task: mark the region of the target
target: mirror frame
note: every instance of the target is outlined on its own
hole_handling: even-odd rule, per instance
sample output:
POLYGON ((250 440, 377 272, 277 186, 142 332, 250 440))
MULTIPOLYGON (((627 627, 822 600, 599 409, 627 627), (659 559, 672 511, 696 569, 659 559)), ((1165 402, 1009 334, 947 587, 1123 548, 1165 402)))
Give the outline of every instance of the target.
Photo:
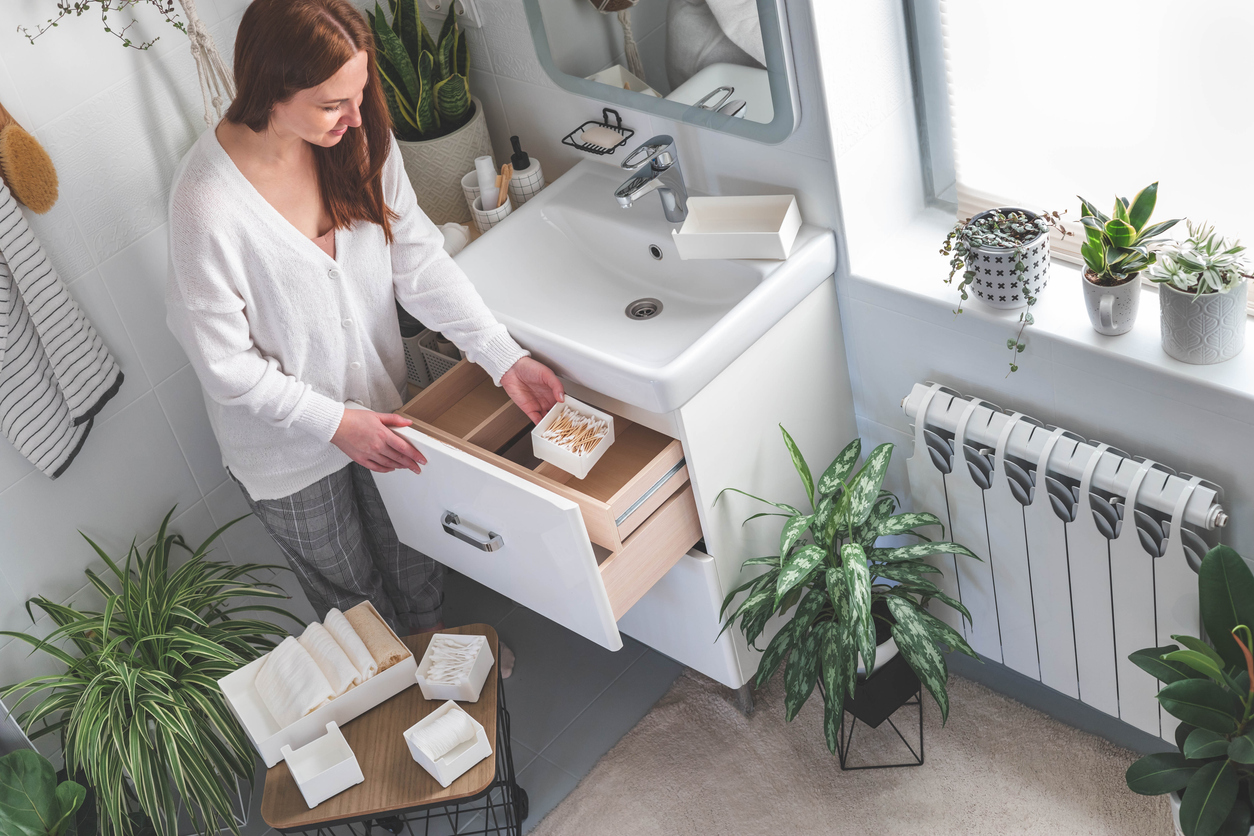
POLYGON ((791 43, 784 0, 756 0, 767 61, 768 80, 772 98, 774 117, 770 123, 759 123, 615 87, 565 73, 555 65, 545 28, 539 0, 522 0, 539 62, 549 77, 561 88, 581 96, 651 114, 675 121, 720 131, 766 144, 776 144, 788 138, 800 124, 800 109, 791 43))

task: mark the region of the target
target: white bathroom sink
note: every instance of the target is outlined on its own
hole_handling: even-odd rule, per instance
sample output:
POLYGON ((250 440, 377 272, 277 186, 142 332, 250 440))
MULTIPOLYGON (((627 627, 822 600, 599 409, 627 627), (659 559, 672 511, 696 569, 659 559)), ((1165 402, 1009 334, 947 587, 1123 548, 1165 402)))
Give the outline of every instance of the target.
POLYGON ((671 412, 692 397, 835 270, 835 240, 830 230, 803 224, 787 261, 727 260, 681 261, 672 242, 671 230, 680 225, 665 221, 659 197, 649 193, 627 210, 619 207, 613 193, 627 173, 590 159, 579 164, 460 253, 456 259, 496 315, 522 345, 564 377, 610 397, 655 413, 671 412), (661 311, 651 319, 630 319, 626 308, 641 298, 661 301, 661 311))

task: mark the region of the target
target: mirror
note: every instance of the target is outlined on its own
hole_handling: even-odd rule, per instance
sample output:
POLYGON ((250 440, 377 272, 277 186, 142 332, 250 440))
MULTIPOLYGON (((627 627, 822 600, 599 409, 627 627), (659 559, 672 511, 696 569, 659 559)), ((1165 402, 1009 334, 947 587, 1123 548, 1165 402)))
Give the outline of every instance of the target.
POLYGON ((577 94, 765 142, 781 142, 795 129, 799 112, 782 0, 523 0, 540 64, 558 85, 577 94))

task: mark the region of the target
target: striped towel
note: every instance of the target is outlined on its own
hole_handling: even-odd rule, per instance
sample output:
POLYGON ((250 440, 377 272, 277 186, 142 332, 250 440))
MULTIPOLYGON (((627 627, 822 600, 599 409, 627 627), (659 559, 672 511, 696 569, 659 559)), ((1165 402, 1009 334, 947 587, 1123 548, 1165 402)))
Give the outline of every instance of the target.
POLYGON ((93 417, 120 388, 124 376, 112 356, 55 271, 6 185, 0 180, 0 431, 19 451, 51 479, 60 476, 72 462, 91 429, 93 417))

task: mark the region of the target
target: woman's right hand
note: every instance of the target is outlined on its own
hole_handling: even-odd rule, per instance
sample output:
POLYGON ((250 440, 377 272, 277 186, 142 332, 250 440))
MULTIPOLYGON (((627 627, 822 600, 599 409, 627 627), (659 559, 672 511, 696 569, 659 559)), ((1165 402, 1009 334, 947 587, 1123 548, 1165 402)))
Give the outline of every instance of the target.
POLYGON ((398 469, 408 469, 416 473, 421 473, 420 465, 425 465, 427 461, 420 451, 390 428, 411 426, 412 421, 402 416, 389 413, 379 413, 364 409, 346 408, 338 428, 330 441, 357 463, 375 472, 386 473, 398 469))

